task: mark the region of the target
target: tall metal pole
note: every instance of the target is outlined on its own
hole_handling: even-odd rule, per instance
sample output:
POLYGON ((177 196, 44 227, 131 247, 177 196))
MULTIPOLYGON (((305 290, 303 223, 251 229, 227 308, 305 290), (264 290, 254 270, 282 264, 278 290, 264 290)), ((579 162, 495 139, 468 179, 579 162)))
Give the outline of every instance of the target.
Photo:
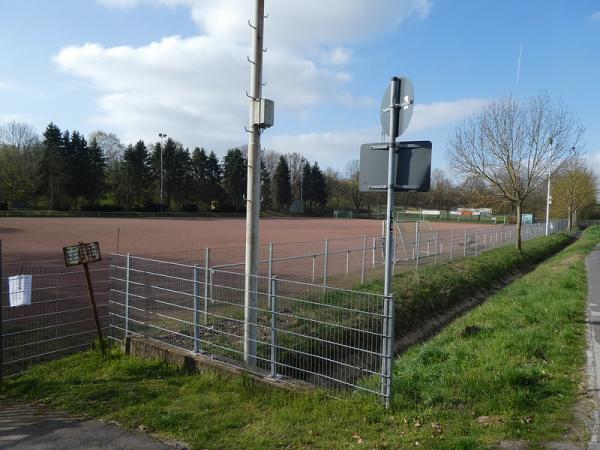
POLYGON ((262 95, 262 73, 264 18, 264 0, 255 0, 254 7, 253 42, 253 59, 251 66, 251 73, 249 127, 248 162, 247 174, 246 241, 245 264, 245 285, 244 308, 245 315, 244 330, 244 362, 251 367, 256 365, 256 351, 257 285, 257 272, 259 237, 260 189, 260 130, 255 112, 262 95))
POLYGON ((159 133, 159 137, 161 141, 160 158, 160 194, 161 212, 163 212, 163 207, 164 203, 163 198, 163 185, 164 179, 163 160, 163 156, 164 138, 168 136, 164 133, 159 133))
POLYGON ((391 78, 390 113, 390 140, 388 150, 388 167, 387 190, 387 212, 385 238, 385 265, 384 296, 391 296, 391 288, 393 273, 393 219, 394 200, 395 194, 394 187, 395 183, 396 139, 398 132, 398 94, 400 90, 400 81, 398 77, 391 78))
POLYGON ((547 195, 546 214, 545 235, 548 236, 549 234, 549 225, 551 198, 551 193, 550 172, 548 173, 547 190, 547 195))

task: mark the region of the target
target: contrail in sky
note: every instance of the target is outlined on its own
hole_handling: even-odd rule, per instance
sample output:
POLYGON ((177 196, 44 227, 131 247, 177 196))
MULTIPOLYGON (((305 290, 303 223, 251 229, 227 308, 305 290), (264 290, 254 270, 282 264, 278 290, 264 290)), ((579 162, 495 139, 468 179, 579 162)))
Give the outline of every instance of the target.
POLYGON ((521 64, 523 49, 523 42, 521 41, 519 53, 517 69, 516 76, 516 88, 518 88, 520 80, 520 76, 521 64))

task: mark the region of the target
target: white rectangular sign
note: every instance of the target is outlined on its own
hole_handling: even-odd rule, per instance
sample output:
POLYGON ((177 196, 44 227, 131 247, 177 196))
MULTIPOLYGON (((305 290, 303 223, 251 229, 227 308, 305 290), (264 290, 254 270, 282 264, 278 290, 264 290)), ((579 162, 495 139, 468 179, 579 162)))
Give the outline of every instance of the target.
POLYGON ((16 276, 9 277, 8 281, 9 287, 9 298, 10 306, 13 307, 22 306, 31 304, 32 280, 32 275, 18 275, 16 276))

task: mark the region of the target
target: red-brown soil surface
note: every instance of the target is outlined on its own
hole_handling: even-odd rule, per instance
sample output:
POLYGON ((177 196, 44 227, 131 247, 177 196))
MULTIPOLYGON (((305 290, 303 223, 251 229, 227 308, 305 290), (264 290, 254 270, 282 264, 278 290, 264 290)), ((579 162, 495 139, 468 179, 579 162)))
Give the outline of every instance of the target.
MULTIPOLYGON (((0 218, 0 236, 3 258, 32 260, 50 258, 62 258, 62 247, 82 241, 99 241, 103 253, 114 252, 117 248, 117 239, 120 252, 142 253, 163 252, 175 250, 243 246, 245 237, 245 220, 240 218, 230 219, 182 219, 90 218, 0 218)), ((261 219, 260 237, 261 243, 276 242, 295 242, 363 236, 381 236, 381 220, 350 220, 315 218, 285 218, 281 219, 261 219)), ((474 227, 478 224, 444 223, 433 223, 435 229, 459 228, 463 226, 474 227)))

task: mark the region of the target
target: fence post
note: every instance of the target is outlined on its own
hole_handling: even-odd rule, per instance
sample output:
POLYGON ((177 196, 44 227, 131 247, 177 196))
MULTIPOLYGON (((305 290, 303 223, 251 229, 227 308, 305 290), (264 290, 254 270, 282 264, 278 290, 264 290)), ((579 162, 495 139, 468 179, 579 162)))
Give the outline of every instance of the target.
POLYGON ((210 248, 206 247, 205 250, 205 256, 204 271, 205 269, 204 278, 204 298, 205 326, 207 323, 208 300, 210 295, 210 286, 209 282, 211 281, 210 266, 210 248))
POLYGON ((271 320, 271 339, 270 372, 270 378, 277 378, 277 371, 276 367, 277 363, 277 277, 275 275, 269 279, 270 289, 271 320))
POLYGON ((327 285, 328 262, 328 241, 329 240, 325 239, 324 244, 324 257, 323 278, 323 286, 326 287, 327 285))
POLYGON ((363 241, 362 257, 361 274, 361 284, 365 284, 365 279, 366 259, 367 239, 367 237, 365 234, 363 241))
POLYGON ((213 301, 213 292, 214 272, 215 272, 213 268, 212 267, 209 271, 208 286, 208 294, 205 298, 204 307, 204 322, 207 327, 208 325, 208 318, 209 298, 212 303, 213 301))
POLYGON ((384 298, 384 306, 382 338, 382 360, 381 393, 384 400, 385 407, 389 409, 392 393, 391 389, 392 385, 394 337, 394 294, 384 298))
POLYGON ((479 234, 476 230, 475 237, 476 237, 475 244, 475 256, 478 256, 479 244, 479 234))
POLYGON ((312 283, 314 284, 316 280, 315 281, 316 265, 316 255, 313 255, 312 258, 312 283))
POLYGON ((454 229, 452 226, 451 232, 450 249, 450 261, 453 261, 453 255, 454 237, 454 229))
MULTIPOLYGON (((268 278, 269 280, 273 276, 272 272, 273 266, 272 268, 273 260, 273 243, 271 242, 269 243, 268 252, 269 256, 267 257, 269 258, 268 263, 268 278)), ((268 306, 272 305, 271 304, 271 284, 269 281, 268 290, 268 306)))
POLYGON ((3 300, 4 296, 3 281, 2 258, 2 240, 0 240, 0 384, 2 384, 4 371, 3 366, 4 363, 3 358, 4 345, 3 338, 3 307, 4 303, 3 300))
POLYGON ((376 254, 376 242, 377 238, 373 238, 372 251, 372 266, 373 270, 375 268, 376 254))
POLYGON ((193 272, 193 277, 194 313, 194 352, 199 353, 200 351, 200 335, 201 337, 200 324, 200 266, 195 264, 193 272))
POLYGON ((467 230, 465 227, 464 234, 463 251, 463 257, 466 258, 467 240, 467 230))
POLYGON ((349 276, 349 264, 350 254, 350 250, 347 250, 346 253, 346 276, 349 276))
POLYGON ((125 300, 125 336, 127 337, 129 333, 129 314, 130 292, 130 278, 131 260, 129 252, 126 257, 126 277, 125 300))
POLYGON ((273 242, 270 242, 268 252, 269 252, 268 271, 268 276, 270 279, 273 273, 273 262, 274 246, 273 242))
POLYGON ((416 256, 415 261, 416 259, 416 269, 418 272, 419 268, 420 250, 420 234, 419 223, 417 220, 416 225, 415 248, 416 256))

